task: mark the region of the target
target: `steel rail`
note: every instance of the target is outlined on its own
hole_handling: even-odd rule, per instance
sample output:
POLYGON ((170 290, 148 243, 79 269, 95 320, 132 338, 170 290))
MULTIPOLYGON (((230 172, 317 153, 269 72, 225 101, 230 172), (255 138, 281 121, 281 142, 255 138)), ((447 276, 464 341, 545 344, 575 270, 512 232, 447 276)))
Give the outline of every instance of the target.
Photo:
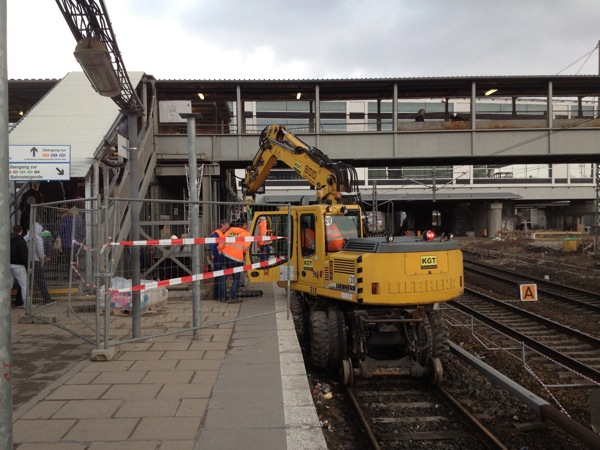
POLYGON ((440 396, 450 403, 454 408, 460 412, 467 426, 474 430, 474 431, 478 436, 481 442, 485 444, 487 448, 491 448, 501 450, 508 450, 508 448, 497 439, 490 430, 486 427, 472 414, 453 396, 441 386, 436 386, 435 388, 440 396))
POLYGON ((380 450, 380 447, 375 436, 374 435, 370 426, 367 421, 353 392, 350 386, 346 386, 346 391, 352 402, 356 412, 357 412, 360 421, 364 428, 372 448, 375 450, 380 450))
POLYGON ((452 341, 448 341, 450 352, 510 393, 518 398, 530 408, 539 413, 540 417, 551 421, 587 446, 592 449, 600 449, 600 436, 572 419, 567 415, 559 411, 546 401, 515 382, 481 360, 463 349, 452 341))
MULTIPOLYGON (((593 368, 517 331, 510 327, 481 313, 470 307, 460 303, 460 299, 447 302, 447 304, 475 318, 481 322, 486 324, 500 332, 517 340, 545 355, 578 372, 589 378, 599 382, 600 380, 600 371, 593 368)), ((465 288, 465 294, 492 303, 497 306, 504 308, 524 317, 574 337, 600 348, 600 340, 591 336, 550 320, 513 306, 498 300, 477 292, 465 288)))

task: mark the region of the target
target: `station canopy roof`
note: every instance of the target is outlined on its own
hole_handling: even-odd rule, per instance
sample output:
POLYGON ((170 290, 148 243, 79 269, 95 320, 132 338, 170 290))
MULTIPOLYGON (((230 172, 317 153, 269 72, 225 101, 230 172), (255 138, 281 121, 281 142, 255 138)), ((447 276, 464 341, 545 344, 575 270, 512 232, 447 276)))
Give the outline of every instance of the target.
MULTIPOLYGON (((206 102, 228 102, 236 100, 238 85, 243 101, 271 101, 296 100, 297 93, 301 92, 301 100, 314 100, 316 87, 319 86, 319 96, 321 101, 375 100, 393 99, 394 86, 396 84, 398 99, 447 98, 471 98, 474 82, 476 87, 476 97, 483 97, 488 90, 497 89, 489 98, 526 97, 545 98, 548 94, 551 81, 553 97, 577 98, 596 97, 600 95, 600 75, 540 75, 538 76, 481 76, 414 78, 321 79, 287 80, 156 80, 158 100, 181 100, 198 99, 198 93, 202 93, 206 102)), ((60 80, 52 79, 26 80, 14 79, 9 81, 9 122, 18 122, 21 113, 29 110, 60 80)))
POLYGON ((189 98, 190 92, 195 96, 199 93, 203 94, 206 101, 215 100, 235 100, 237 87, 240 86, 242 99, 246 101, 258 101, 293 100, 300 91, 302 100, 314 100, 316 86, 319 86, 319 96, 321 101, 363 100, 392 99, 396 84, 398 99, 419 98, 471 98, 474 82, 477 97, 484 96, 487 91, 497 89, 490 97, 547 97, 551 81, 553 97, 564 97, 571 98, 596 96, 600 95, 600 76, 504 76, 412 78, 328 79, 298 80, 156 80, 159 99, 176 99, 189 98))

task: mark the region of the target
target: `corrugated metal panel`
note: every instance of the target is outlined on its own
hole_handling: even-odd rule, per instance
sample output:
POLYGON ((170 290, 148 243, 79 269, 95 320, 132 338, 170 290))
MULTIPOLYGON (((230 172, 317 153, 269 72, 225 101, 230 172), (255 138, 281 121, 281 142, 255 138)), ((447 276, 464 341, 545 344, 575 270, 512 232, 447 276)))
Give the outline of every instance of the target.
MULTIPOLYGON (((91 167, 94 153, 102 145, 104 137, 119 116, 119 107, 109 98, 103 97, 96 93, 83 72, 70 72, 32 109, 19 121, 9 134, 9 145, 71 145, 71 178, 85 177, 91 167)), ((137 86, 143 75, 143 71, 129 73, 133 86, 137 86)))

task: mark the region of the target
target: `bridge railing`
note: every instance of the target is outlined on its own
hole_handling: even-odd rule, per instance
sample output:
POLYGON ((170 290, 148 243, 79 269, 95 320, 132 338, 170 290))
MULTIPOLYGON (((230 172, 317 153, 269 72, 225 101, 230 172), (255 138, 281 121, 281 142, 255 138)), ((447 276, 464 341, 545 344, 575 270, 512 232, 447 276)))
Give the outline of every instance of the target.
MULTIPOLYGON (((525 129, 555 129, 600 127, 600 119, 590 116, 575 117, 556 113, 551 122, 541 114, 534 114, 513 116, 509 114, 484 114, 478 115, 474 125, 467 115, 462 115, 458 118, 446 118, 440 114, 431 114, 422 122, 415 122, 413 118, 398 117, 396 132, 419 132, 464 130, 525 129)), ((333 121, 321 120, 318 130, 308 119, 300 123, 297 119, 292 120, 288 117, 281 116, 272 118, 268 121, 253 119, 249 119, 239 134, 250 135, 259 135, 267 124, 275 123, 287 126, 289 130, 298 135, 307 134, 386 132, 393 131, 393 118, 372 119, 368 116, 361 120, 355 119, 341 119, 333 121)), ((237 134, 240 129, 235 123, 224 129, 218 126, 204 125, 198 125, 196 129, 196 135, 226 135, 237 134)), ((158 134, 168 134, 187 135, 187 128, 170 125, 161 125, 158 129, 158 134)))

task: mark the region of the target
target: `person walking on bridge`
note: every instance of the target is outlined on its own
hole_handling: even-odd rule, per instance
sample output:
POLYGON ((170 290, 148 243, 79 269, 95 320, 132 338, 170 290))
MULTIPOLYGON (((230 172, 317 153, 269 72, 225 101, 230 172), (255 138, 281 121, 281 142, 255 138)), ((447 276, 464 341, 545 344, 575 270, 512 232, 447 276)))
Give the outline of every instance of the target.
POLYGON ((425 109, 420 109, 418 112, 417 116, 415 118, 415 122, 424 122, 425 109))

